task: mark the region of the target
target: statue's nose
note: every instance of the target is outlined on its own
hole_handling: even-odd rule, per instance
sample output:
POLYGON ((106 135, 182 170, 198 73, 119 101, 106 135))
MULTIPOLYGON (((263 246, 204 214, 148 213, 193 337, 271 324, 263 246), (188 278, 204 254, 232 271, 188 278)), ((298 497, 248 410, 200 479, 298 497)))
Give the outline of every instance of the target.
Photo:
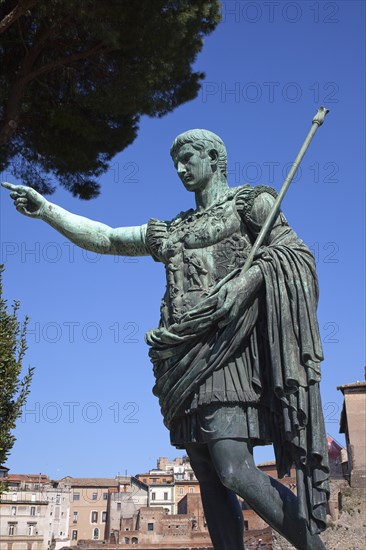
POLYGON ((186 173, 186 168, 184 164, 180 162, 178 162, 177 169, 178 175, 184 175, 182 174, 186 173))

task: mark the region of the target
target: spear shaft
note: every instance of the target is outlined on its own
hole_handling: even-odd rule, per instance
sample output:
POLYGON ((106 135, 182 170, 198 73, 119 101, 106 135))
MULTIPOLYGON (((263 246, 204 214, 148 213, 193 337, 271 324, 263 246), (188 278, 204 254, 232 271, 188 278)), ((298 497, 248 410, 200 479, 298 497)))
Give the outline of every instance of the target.
POLYGON ((242 272, 246 272, 250 267, 259 248, 262 244, 274 221, 279 212, 282 201, 305 154, 316 131, 323 124, 325 116, 330 111, 324 107, 320 107, 312 121, 312 126, 284 182, 276 198, 271 211, 268 216, 259 233, 248 257, 242 269, 242 272))

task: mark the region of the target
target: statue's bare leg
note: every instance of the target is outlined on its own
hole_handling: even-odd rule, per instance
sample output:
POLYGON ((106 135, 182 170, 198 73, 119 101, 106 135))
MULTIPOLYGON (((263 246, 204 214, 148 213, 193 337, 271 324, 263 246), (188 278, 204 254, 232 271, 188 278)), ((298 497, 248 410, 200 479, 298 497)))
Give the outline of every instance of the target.
POLYGON ((194 444, 185 446, 191 462, 191 465, 200 484, 201 496, 208 528, 211 538, 215 550, 244 550, 243 535, 244 527, 242 513, 238 500, 234 492, 223 485, 217 474, 210 455, 207 445, 194 444))
POLYGON ((251 445, 245 440, 223 439, 208 443, 208 449, 215 469, 223 485, 246 500, 251 507, 270 525, 281 534, 299 550, 324 550, 325 548, 319 536, 311 534, 305 520, 298 515, 298 500, 295 494, 284 485, 266 474, 255 466, 251 445))

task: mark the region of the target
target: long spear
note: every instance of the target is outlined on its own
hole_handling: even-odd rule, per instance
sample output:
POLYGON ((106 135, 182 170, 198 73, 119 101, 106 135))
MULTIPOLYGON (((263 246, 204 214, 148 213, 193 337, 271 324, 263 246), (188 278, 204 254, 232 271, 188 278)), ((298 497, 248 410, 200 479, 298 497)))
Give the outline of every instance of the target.
POLYGON ((312 126, 284 182, 276 198, 271 211, 268 216, 259 233, 248 257, 242 269, 242 272, 246 272, 250 267, 259 248, 262 244, 267 234, 271 227, 274 220, 278 214, 283 199, 304 156, 317 129, 323 124, 325 117, 329 110, 322 106, 321 105, 312 121, 312 126))

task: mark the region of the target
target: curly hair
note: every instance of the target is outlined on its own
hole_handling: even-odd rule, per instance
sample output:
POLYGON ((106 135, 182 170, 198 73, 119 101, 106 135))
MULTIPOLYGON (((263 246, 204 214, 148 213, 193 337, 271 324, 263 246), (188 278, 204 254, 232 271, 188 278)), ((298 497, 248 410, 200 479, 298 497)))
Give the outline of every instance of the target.
POLYGON ((210 148, 214 148, 218 153, 218 165, 221 172, 226 178, 227 174, 227 154, 225 145, 221 138, 213 132, 203 129, 192 129, 194 130, 189 130, 177 136, 174 140, 170 150, 171 156, 174 160, 180 148, 186 144, 192 144, 192 147, 200 151, 204 151, 210 148))

